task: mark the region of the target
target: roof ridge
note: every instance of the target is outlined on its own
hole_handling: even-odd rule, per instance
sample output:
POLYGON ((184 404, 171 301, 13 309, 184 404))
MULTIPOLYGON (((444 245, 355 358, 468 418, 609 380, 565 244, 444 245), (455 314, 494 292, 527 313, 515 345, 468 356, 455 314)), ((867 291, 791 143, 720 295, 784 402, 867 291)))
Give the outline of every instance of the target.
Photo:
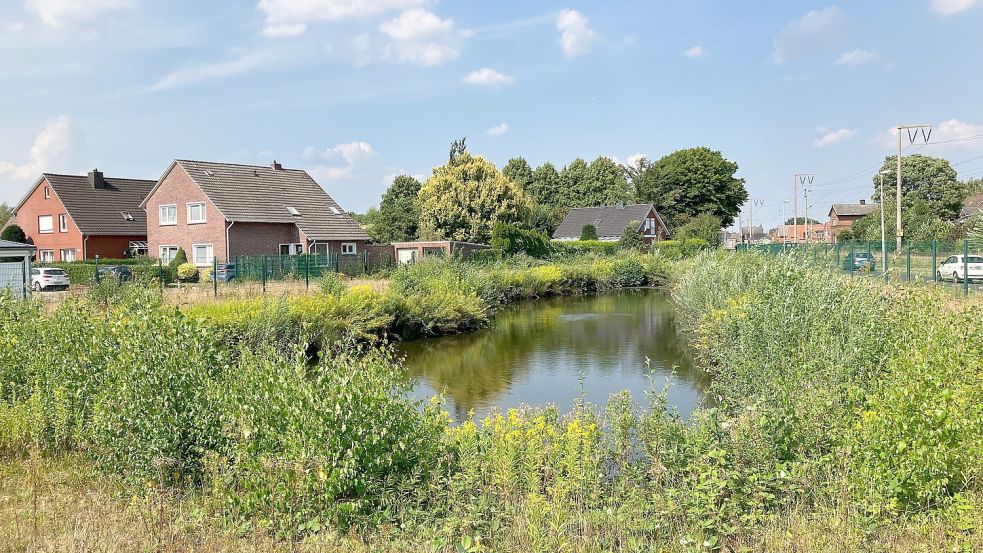
MULTIPOLYGON (((274 169, 268 165, 258 165, 239 163, 215 161, 199 160, 180 158, 176 158, 175 161, 179 162, 200 163, 204 164, 227 165, 240 167, 257 168, 272 170, 274 169)), ((299 171, 306 172, 304 169, 283 167, 278 171, 299 171)))
MULTIPOLYGON (((71 174, 63 173, 43 172, 41 176, 55 176, 60 177, 87 178, 87 174, 71 174)), ((158 182, 154 179, 137 178, 125 177, 108 177, 104 175, 103 179, 114 180, 128 180, 135 181, 158 182)))

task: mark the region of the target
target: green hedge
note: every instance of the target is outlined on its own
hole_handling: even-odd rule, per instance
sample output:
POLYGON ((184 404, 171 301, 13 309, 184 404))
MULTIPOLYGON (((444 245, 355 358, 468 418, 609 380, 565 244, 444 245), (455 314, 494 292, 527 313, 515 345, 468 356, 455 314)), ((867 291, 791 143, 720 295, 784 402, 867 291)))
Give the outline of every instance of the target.
POLYGON ((553 250, 557 253, 564 254, 595 253, 606 255, 613 255, 619 251, 619 242, 613 242, 594 240, 585 241, 583 240, 575 241, 552 241, 553 250))

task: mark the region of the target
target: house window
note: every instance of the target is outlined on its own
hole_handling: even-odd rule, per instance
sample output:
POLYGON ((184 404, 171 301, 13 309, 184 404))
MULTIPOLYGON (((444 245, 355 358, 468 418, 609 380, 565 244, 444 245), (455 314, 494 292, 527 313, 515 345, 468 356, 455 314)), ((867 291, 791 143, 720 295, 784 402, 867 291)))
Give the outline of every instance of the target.
POLYGON ((168 264, 176 257, 178 250, 178 246, 162 245, 159 249, 159 258, 163 263, 168 264))
POLYGON ((44 186, 44 197, 45 199, 49 199, 50 197, 50 188, 46 186, 45 188, 44 186))
POLYGON ((213 246, 210 244, 197 244, 192 246, 194 264, 200 266, 205 266, 213 264, 213 246))
POLYGON ((292 243, 288 244, 279 244, 279 251, 280 255, 286 256, 291 255, 298 255, 303 253, 303 245, 299 243, 292 243))
POLYGON ((46 234, 53 233, 53 217, 50 215, 43 215, 38 217, 38 223, 39 233, 46 234))
POLYGON ((49 263, 54 261, 54 250, 39 250, 39 258, 42 263, 49 263))
POLYGON ((656 234, 656 219, 653 217, 647 217, 645 224, 645 228, 646 234, 651 236, 656 234))
POLYGON ((357 247, 356 243, 341 243, 341 255, 355 255, 357 252, 357 247))
POLYGON ((176 225, 177 221, 177 215, 176 204, 172 204, 168 205, 163 205, 159 206, 159 226, 176 225))
POLYGON ((205 204, 202 202, 197 202, 187 204, 187 223, 191 224, 206 223, 205 204))
POLYGON ((74 249, 60 249, 60 257, 61 261, 66 262, 76 262, 76 255, 75 257, 76 250, 74 249))
POLYGON ((68 232, 67 218, 67 214, 59 214, 59 231, 63 233, 68 232))

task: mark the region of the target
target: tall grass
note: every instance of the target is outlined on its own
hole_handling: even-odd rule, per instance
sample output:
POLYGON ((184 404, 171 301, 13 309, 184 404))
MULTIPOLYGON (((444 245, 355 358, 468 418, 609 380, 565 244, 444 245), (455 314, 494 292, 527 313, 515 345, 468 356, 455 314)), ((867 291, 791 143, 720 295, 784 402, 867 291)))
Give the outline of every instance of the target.
POLYGON ((813 536, 800 548, 820 550, 891 549, 891 544, 975 548, 978 538, 983 418, 981 322, 973 309, 929 288, 896 286, 826 274, 784 257, 708 254, 670 266, 660 257, 638 255, 482 266, 435 261, 397 270, 386 293, 323 282, 321 293, 300 298, 240 301, 183 312, 161 304, 157 293, 136 288, 94 302, 72 301, 45 318, 37 305, 0 298, 0 456, 9 461, 68 455, 98 465, 140 500, 167 488, 179 492, 205 527, 239 540, 258 533, 280 543, 321 539, 379 550, 537 551, 726 551, 769 548, 794 534, 813 536), (426 404, 410 401, 398 361, 372 343, 389 337, 456 332, 484 324, 497 307, 518 299, 666 282, 671 267, 686 329, 712 378, 712 403, 684 422, 657 390, 646 410, 623 392, 603 406, 581 404, 566 415, 548 407, 519 409, 453 425, 437 400, 426 404))

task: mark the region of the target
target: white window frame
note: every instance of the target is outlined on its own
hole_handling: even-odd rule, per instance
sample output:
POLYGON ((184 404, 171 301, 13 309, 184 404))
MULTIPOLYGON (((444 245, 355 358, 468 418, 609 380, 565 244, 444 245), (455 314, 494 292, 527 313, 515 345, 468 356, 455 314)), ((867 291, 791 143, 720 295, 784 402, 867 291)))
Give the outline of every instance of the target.
POLYGON ((68 232, 67 214, 59 214, 59 232, 64 233, 68 232))
POLYGON ((214 259, 214 251, 213 244, 193 244, 191 248, 192 254, 192 262, 197 266, 201 267, 212 266, 214 259), (205 260, 200 262, 197 253, 197 248, 207 248, 206 253, 205 260))
POLYGON ((288 246, 288 255, 299 255, 304 253, 303 243, 280 243, 278 251, 280 255, 284 255, 283 250, 284 246, 288 246))
POLYGON ((206 206, 205 202, 187 202, 186 220, 187 224, 201 224, 207 222, 206 210, 206 206), (198 207, 200 206, 201 210, 201 219, 192 219, 192 207, 198 207))
POLYGON ((45 199, 49 199, 50 197, 50 187, 46 186, 44 188, 44 197, 45 199))
POLYGON ((59 254, 60 260, 63 262, 76 262, 76 248, 68 248, 66 249, 60 249, 59 254), (67 253, 71 254, 66 256, 66 252, 67 253), (70 256, 70 259, 66 258, 70 256))
POLYGON ((340 248, 341 255, 357 255, 357 242, 342 242, 340 248), (345 251, 350 248, 351 251, 345 251))
POLYGON ((38 258, 41 263, 47 263, 54 262, 54 250, 50 249, 43 250, 39 250, 38 258))
POLYGON ((38 215, 38 228, 40 234, 52 234, 54 231, 54 220, 52 215, 38 215), (48 224, 46 231, 42 224, 42 220, 47 219, 48 224))
POLYGON ((158 214, 159 226, 175 226, 177 223, 177 208, 176 204, 161 204, 158 209, 158 214), (166 218, 163 210, 173 208, 173 219, 166 218))
POLYGON ((159 245, 159 259, 164 263, 170 263, 176 256, 177 252, 180 248, 176 245, 159 245), (165 252, 168 252, 173 249, 174 252, 174 256, 169 255, 165 255, 165 252))

